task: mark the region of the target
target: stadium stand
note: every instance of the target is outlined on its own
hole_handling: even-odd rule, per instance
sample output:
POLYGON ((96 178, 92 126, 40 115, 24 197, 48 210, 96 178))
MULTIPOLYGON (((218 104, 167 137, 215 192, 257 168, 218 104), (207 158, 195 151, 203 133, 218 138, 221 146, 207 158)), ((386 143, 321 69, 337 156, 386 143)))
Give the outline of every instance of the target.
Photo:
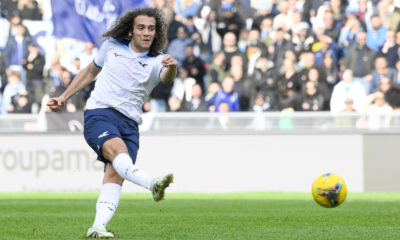
MULTIPOLYGON (((152 0, 146 4, 162 9, 169 24, 168 38, 169 43, 165 50, 180 61, 179 75, 173 86, 159 85, 143 108, 144 112, 236 111, 249 112, 311 112, 330 111, 337 113, 349 111, 367 115, 378 113, 388 114, 393 110, 385 101, 384 95, 391 87, 400 85, 400 1, 334 0, 330 1, 292 0, 259 1, 241 0, 198 0, 188 1, 152 0), (237 97, 238 105, 229 103, 221 97, 221 93, 237 97), (233 87, 228 88, 230 92, 224 92, 223 81, 228 77, 233 80, 233 87)), ((53 27, 51 0, 1 0, 0 39, 0 107, 1 114, 36 113, 46 110, 42 100, 57 95, 67 87, 75 75, 91 61, 100 47, 96 41, 88 42, 70 38, 55 38, 50 42, 45 42, 37 29, 39 25, 53 27)), ((71 99, 65 107, 64 112, 82 111, 94 85, 93 83, 71 99)))

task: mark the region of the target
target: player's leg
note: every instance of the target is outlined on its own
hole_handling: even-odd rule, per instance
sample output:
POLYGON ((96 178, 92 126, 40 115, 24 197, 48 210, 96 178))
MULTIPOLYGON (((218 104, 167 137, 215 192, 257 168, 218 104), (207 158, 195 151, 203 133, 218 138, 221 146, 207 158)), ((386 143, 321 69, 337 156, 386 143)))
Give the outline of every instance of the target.
POLYGON ((157 202, 163 199, 165 190, 173 180, 173 174, 168 174, 162 177, 154 178, 146 173, 135 165, 139 144, 139 136, 136 128, 128 125, 123 125, 124 129, 120 129, 121 133, 124 137, 124 140, 117 138, 110 139, 105 142, 102 147, 102 154, 104 158, 111 161, 114 168, 120 176, 151 191, 153 195, 153 199, 157 202))
POLYGON ((115 212, 117 208, 119 203, 122 184, 124 180, 114 169, 111 164, 107 164, 105 169, 105 173, 102 187, 101 192, 96 204, 96 216, 92 227, 88 231, 87 236, 92 237, 113 237, 112 233, 106 231, 106 226, 111 219, 115 212))
MULTIPOLYGON (((150 189, 152 193, 154 201, 158 202, 164 198, 165 189, 172 183, 173 179, 173 175, 171 174, 166 174, 165 176, 159 177, 154 178, 152 182, 151 181, 150 189)), ((136 152, 138 152, 130 149, 138 149, 138 143, 136 140, 136 136, 132 137, 129 137, 129 131, 124 131, 127 129, 121 130, 122 134, 123 132, 123 138, 126 145, 129 151, 130 155, 132 159, 136 159, 136 152)))
MULTIPOLYGON (((154 178, 143 171, 133 164, 134 160, 132 159, 124 142, 121 138, 114 138, 107 141, 103 144, 102 150, 102 154, 105 158, 111 162, 116 172, 123 178, 127 180, 143 187, 149 190, 152 182, 154 178)), ((132 149, 131 151, 137 152, 137 150, 132 149)), ((136 154, 133 155, 136 157, 136 154)))
POLYGON ((110 220, 115 212, 119 202, 121 187, 123 180, 108 162, 101 154, 101 148, 104 142, 109 139, 121 137, 121 135, 115 123, 119 121, 114 111, 107 109, 96 109, 94 110, 89 110, 85 111, 85 122, 84 135, 86 140, 89 145, 98 155, 98 159, 106 164, 105 167, 105 171, 102 188, 96 204, 96 216, 93 225, 88 229, 87 234, 88 237, 113 237, 112 233, 106 231, 106 225, 110 220))

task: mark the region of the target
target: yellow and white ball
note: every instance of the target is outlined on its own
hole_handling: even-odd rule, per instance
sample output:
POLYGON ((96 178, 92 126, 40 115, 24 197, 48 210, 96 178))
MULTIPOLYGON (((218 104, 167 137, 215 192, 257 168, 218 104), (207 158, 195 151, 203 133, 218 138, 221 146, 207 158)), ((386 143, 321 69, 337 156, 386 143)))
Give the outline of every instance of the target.
POLYGON ((312 186, 312 194, 315 201, 320 205, 327 208, 331 208, 336 207, 343 203, 346 197, 347 193, 347 188, 346 184, 343 179, 339 176, 335 174, 330 173, 326 173, 319 176, 314 182, 312 186))

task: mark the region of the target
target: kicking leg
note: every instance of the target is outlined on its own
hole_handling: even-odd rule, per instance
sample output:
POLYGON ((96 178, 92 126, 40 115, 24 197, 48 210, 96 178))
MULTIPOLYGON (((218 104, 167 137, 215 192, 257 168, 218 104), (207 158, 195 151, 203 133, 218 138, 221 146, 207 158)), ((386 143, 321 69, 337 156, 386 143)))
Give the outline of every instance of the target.
POLYGON ((129 154, 128 155, 128 150, 125 144, 121 138, 112 138, 104 143, 102 149, 102 153, 104 157, 112 162, 112 165, 118 174, 123 178, 127 180, 143 187, 147 189, 150 189, 151 184, 153 180, 153 177, 148 175, 142 170, 141 170, 134 165, 132 160, 129 154))
POLYGON ((173 180, 173 174, 168 174, 160 178, 154 178, 135 166, 129 154, 126 146, 122 139, 118 138, 113 138, 108 140, 103 144, 102 151, 103 156, 107 159, 111 161, 114 168, 119 175, 123 178, 134 183, 152 191, 153 199, 157 202, 163 199, 165 190, 170 184, 173 180))

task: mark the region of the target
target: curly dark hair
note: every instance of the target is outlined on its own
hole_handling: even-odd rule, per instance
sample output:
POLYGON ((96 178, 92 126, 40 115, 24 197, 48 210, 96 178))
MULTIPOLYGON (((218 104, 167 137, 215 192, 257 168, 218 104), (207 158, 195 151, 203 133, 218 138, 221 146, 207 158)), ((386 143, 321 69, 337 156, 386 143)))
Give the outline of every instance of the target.
POLYGON ((149 7, 145 8, 139 8, 126 12, 113 26, 101 36, 107 38, 111 37, 118 40, 126 41, 130 41, 131 37, 129 36, 129 32, 133 32, 135 18, 140 15, 146 15, 144 16, 154 17, 156 21, 156 31, 154 39, 152 45, 150 46, 149 53, 150 56, 157 56, 164 48, 166 44, 167 38, 167 24, 164 19, 161 13, 157 8, 152 8, 149 7))

